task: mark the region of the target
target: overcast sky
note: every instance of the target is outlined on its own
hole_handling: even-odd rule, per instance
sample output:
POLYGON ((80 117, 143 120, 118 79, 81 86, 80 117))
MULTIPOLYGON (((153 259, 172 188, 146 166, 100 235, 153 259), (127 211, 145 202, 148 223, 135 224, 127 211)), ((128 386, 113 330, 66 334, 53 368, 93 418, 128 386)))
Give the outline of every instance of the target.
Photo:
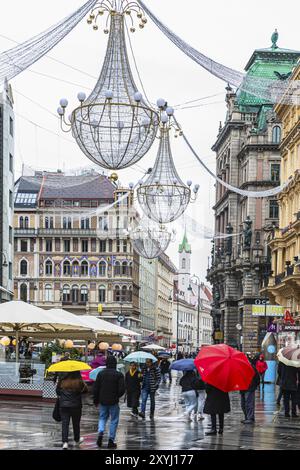
MULTIPOLYGON (((15 152, 17 177, 20 173, 23 163, 34 168, 55 169, 65 169, 89 166, 89 160, 82 154, 70 135, 61 133, 58 119, 31 101, 31 99, 55 114, 60 97, 69 98, 71 112, 77 103, 77 92, 91 90, 97 80, 85 74, 97 77, 100 71, 108 38, 100 28, 96 33, 84 20, 48 55, 86 72, 76 72, 45 57, 12 81, 15 100, 16 124, 16 141, 15 152), (37 74, 32 71, 53 76, 56 80, 37 74), (75 83, 66 83, 61 80, 75 83)), ((276 27, 279 32, 278 46, 293 49, 300 49, 299 26, 300 4, 294 0, 286 0, 284 4, 270 0, 246 2, 236 0, 201 2, 197 0, 144 0, 154 13, 182 38, 208 56, 228 66, 242 71, 254 49, 271 46, 271 35, 276 27)), ((216 95, 197 102, 203 106, 179 111, 175 114, 193 145, 211 169, 215 170, 215 157, 211 149, 216 137, 220 121, 224 121, 226 110, 224 100, 226 84, 203 70, 180 51, 149 21, 143 31, 138 30, 131 38, 138 66, 147 94, 152 102, 163 96, 171 105, 216 95)), ((13 3, 1 1, 0 34, 16 41, 21 42, 51 26, 83 4, 84 0, 53 0, 46 2, 35 0, 14 0, 13 3)), ((214 180, 204 172, 186 147, 182 139, 172 139, 174 161, 184 182, 189 179, 201 186, 197 202, 187 212, 203 226, 213 228, 214 180)), ((204 282, 211 243, 200 236, 196 238, 188 233, 192 245, 193 255, 192 269, 204 282)), ((119 171, 120 180, 126 184, 141 177, 140 168, 119 171)), ((177 241, 169 248, 168 253, 177 265, 177 250, 183 234, 183 222, 177 225, 177 241)), ((153 165, 157 149, 157 142, 150 151, 138 164, 145 169, 153 165)), ((0 36, 0 48, 2 52, 13 46, 12 42, 0 36)))

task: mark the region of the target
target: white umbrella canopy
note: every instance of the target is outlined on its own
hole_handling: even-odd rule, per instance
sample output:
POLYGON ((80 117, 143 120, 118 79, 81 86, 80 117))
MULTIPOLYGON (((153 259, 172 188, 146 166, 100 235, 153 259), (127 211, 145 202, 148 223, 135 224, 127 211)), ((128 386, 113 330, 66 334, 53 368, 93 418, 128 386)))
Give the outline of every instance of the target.
POLYGON ((113 334, 123 336, 139 336, 139 334, 133 331, 119 326, 112 323, 99 318, 95 317, 91 315, 82 315, 80 318, 82 322, 86 325, 103 334, 113 334))
POLYGON ((141 347, 141 349, 152 350, 166 350, 165 348, 155 344, 152 344, 148 345, 141 347))

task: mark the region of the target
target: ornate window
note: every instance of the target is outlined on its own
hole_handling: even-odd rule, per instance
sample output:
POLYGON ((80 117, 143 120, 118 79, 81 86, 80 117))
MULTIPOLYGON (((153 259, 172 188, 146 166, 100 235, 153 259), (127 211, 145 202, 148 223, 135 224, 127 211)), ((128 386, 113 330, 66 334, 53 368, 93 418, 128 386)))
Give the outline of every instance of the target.
POLYGON ((104 277, 106 276, 106 262, 103 260, 99 262, 99 276, 104 277))
POLYGON ((272 131, 272 142, 276 144, 279 144, 281 141, 281 130, 280 126, 275 126, 272 131))
POLYGON ((104 303, 106 300, 106 290, 105 286, 101 285, 99 288, 99 303, 104 303))
POLYGON ((89 229, 90 227, 90 222, 89 218, 81 218, 81 229, 89 229))
POLYGON ((121 295, 120 286, 115 286, 114 291, 114 301, 116 302, 120 302, 121 300, 121 295))
POLYGON ((22 215, 19 219, 19 228, 24 228, 24 218, 22 215))
POLYGON ((121 265, 119 261, 116 261, 114 267, 114 276, 120 276, 121 274, 121 265))
POLYGON ((27 229, 29 228, 29 218, 26 216, 24 220, 24 228, 27 229))
POLYGON ((73 287, 72 285, 72 302, 73 304, 77 304, 79 301, 79 287, 78 285, 74 285, 73 287))
POLYGON ((102 217, 101 215, 98 220, 99 224, 99 229, 104 231, 108 231, 108 225, 109 227, 108 220, 108 212, 105 212, 102 217))
POLYGON ((23 259, 20 264, 20 275, 27 275, 28 271, 28 263, 27 261, 23 259))
POLYGON ((71 275, 71 265, 69 261, 67 259, 65 262, 64 260, 63 267, 63 275, 71 275))
POLYGON ((277 200, 270 200, 269 205, 269 218, 274 219, 278 219, 279 217, 279 208, 277 200))
POLYGON ((71 300, 70 292, 70 288, 69 285, 64 285, 63 288, 63 297, 62 301, 66 303, 69 303, 71 300))
POLYGON ((53 264, 51 260, 47 260, 45 264, 45 275, 50 276, 53 274, 53 264))
POLYGON ((27 285, 24 283, 22 283, 20 287, 20 300, 21 300, 25 302, 27 302, 28 298, 27 285))
POLYGON ((122 264, 122 275, 124 276, 128 275, 128 265, 126 261, 125 260, 122 264))
POLYGON ((75 260, 74 262, 73 260, 72 267, 72 275, 76 277, 77 276, 79 276, 79 262, 75 260))
POLYGON ((88 289, 86 285, 82 285, 84 286, 81 286, 80 295, 80 301, 83 302, 83 303, 88 301, 88 289))
POLYGON ((88 276, 88 270, 89 266, 87 261, 83 260, 85 261, 82 261, 81 266, 81 276, 88 276))
POLYGON ((187 259, 183 258, 182 263, 182 269, 186 269, 186 260, 187 259))
POLYGON ((48 302, 52 302, 53 298, 52 293, 52 288, 51 284, 46 284, 45 287, 45 301, 48 302))

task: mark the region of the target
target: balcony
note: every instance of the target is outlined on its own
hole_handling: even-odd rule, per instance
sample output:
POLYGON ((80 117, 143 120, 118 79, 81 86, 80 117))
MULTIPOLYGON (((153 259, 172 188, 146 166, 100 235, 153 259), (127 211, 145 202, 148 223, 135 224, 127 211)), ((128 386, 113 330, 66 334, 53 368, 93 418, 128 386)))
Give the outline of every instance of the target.
POLYGON ((75 228, 71 229, 57 228, 51 228, 47 229, 43 228, 44 229, 38 229, 38 231, 37 232, 39 236, 59 236, 63 237, 68 236, 77 236, 82 237, 87 236, 96 237, 99 235, 99 231, 96 229, 87 229, 75 228))
POLYGON ((38 233, 38 231, 37 229, 29 228, 15 228, 14 231, 14 236, 19 237, 36 237, 38 233))
POLYGON ((284 272, 280 274, 275 276, 275 284, 276 286, 282 283, 283 279, 284 279, 286 274, 284 273, 286 272, 284 272))

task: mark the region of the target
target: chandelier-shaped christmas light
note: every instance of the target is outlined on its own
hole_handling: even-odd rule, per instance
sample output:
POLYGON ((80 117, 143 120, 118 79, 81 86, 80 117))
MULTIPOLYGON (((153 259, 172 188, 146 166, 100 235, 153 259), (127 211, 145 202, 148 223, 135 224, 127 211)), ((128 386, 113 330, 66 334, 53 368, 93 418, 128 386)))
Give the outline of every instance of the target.
MULTIPOLYGON (((199 185, 195 185, 191 191, 192 181, 188 181, 185 185, 179 176, 175 167, 172 155, 170 143, 170 131, 171 127, 170 122, 174 110, 166 105, 164 100, 158 100, 157 105, 163 112, 161 113, 160 136, 160 144, 155 164, 149 176, 145 182, 141 182, 137 190, 137 195, 139 203, 144 213, 151 219, 156 222, 161 224, 173 222, 181 216, 185 211, 189 203, 195 200, 199 189, 199 185)), ((181 135, 181 130, 177 130, 181 135)))
POLYGON ((107 13, 108 15, 104 32, 109 35, 106 54, 100 76, 94 89, 87 99, 83 91, 77 95, 81 105, 72 111, 67 123, 65 116, 68 103, 67 99, 61 99, 58 113, 61 118, 63 130, 71 130, 79 146, 86 156, 102 167, 113 170, 126 168, 138 162, 147 152, 151 146, 156 136, 158 124, 158 115, 146 101, 138 90, 133 78, 128 58, 125 37, 125 15, 129 17, 131 22, 130 32, 135 32, 134 23, 132 17, 135 13, 140 21, 140 28, 143 28, 147 21, 142 10, 136 3, 125 0, 104 0, 97 3, 88 20, 89 25, 94 23, 93 28, 98 29, 97 21, 99 17, 107 13), (110 29, 107 28, 110 21, 110 29))
POLYGON ((166 251, 172 239, 175 235, 175 232, 170 233, 165 227, 154 222, 149 219, 144 217, 140 222, 138 226, 129 232, 135 250, 138 254, 144 258, 149 259, 154 259, 159 257, 162 253, 166 251))

